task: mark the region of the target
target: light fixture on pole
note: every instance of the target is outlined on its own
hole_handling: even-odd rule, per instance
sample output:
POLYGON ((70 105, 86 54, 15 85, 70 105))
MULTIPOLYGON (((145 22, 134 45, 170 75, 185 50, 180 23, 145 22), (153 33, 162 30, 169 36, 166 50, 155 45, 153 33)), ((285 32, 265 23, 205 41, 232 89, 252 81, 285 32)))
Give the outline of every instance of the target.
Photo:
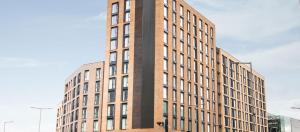
POLYGON ((2 132, 6 132, 5 131, 6 124, 13 123, 13 121, 4 121, 3 125, 3 129, 4 131, 2 132))
POLYGON ((42 115, 42 111, 44 110, 48 110, 53 108, 46 108, 34 107, 30 107, 30 108, 39 110, 40 113, 39 120, 38 132, 40 132, 41 123, 42 115))
POLYGON ((291 109, 295 109, 300 110, 300 107, 291 107, 291 109))

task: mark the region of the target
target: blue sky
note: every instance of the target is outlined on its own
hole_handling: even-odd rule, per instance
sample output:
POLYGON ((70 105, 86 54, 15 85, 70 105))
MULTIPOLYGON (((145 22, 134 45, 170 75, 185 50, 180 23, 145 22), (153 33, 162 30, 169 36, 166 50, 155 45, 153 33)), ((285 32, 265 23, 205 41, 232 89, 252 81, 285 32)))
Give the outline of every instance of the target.
MULTIPOLYGON (((28 108, 32 106, 51 107, 55 108, 63 96, 63 88, 65 78, 82 64, 102 60, 104 59, 106 0, 89 0, 85 1, 79 0, 53 0, 49 1, 33 0, 0 0, 0 103, 0 124, 5 120, 13 120, 15 123, 7 125, 7 132, 30 132, 37 131, 38 119, 38 111, 28 108)), ((216 24, 217 40, 217 45, 236 56, 243 61, 252 61, 256 70, 265 75, 266 79, 268 110, 273 113, 278 114, 282 114, 300 119, 300 111, 290 109, 291 106, 300 106, 300 89, 298 84, 300 80, 299 74, 300 70, 300 4, 298 0, 188 0, 196 8, 216 24)), ((55 124, 56 110, 46 110, 43 115, 42 128, 42 132, 53 132, 55 128, 55 124)))

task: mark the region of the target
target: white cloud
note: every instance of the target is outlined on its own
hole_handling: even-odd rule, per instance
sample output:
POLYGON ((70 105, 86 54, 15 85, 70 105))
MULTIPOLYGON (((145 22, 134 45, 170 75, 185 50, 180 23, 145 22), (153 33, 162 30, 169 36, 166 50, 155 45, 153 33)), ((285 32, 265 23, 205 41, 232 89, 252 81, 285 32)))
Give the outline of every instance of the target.
POLYGON ((288 0, 290 1, 282 0, 242 0, 238 1, 234 0, 190 0, 191 3, 197 4, 201 12, 205 12, 208 17, 216 24, 218 37, 228 37, 243 40, 250 40, 255 41, 255 40, 275 35, 279 33, 287 31, 296 27, 300 27, 300 14, 295 12, 300 12, 299 4, 297 0, 288 0))
POLYGON ((255 51, 246 53, 241 53, 237 55, 241 60, 245 60, 249 61, 249 60, 253 61, 253 62, 255 66, 256 67, 262 71, 299 71, 300 69, 300 57, 299 59, 300 53, 299 51, 300 47, 300 41, 296 41, 291 43, 285 44, 283 44, 278 47, 267 49, 259 49, 255 51))

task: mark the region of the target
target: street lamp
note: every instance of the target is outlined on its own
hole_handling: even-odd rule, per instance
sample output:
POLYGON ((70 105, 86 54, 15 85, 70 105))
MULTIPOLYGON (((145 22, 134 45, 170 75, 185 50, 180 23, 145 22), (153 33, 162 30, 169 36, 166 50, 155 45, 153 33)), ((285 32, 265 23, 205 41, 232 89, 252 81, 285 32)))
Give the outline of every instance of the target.
POLYGON ((5 131, 6 124, 13 123, 13 121, 6 121, 3 123, 3 127, 4 131, 2 132, 6 132, 5 131))
POLYGON ((300 107, 291 107, 291 109, 295 109, 300 110, 300 107))
POLYGON ((48 110, 53 108, 46 108, 34 107, 30 107, 30 108, 39 110, 40 112, 39 123, 38 132, 40 132, 41 121, 42 117, 42 111, 44 110, 48 110))

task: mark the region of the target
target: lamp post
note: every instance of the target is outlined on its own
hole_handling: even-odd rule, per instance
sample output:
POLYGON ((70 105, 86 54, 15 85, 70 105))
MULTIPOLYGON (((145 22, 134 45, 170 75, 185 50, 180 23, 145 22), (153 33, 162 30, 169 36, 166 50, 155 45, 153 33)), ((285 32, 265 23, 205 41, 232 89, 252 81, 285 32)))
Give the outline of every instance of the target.
POLYGON ((13 121, 5 121, 3 124, 3 129, 4 131, 2 132, 6 132, 5 131, 6 124, 13 123, 13 121))
POLYGON ((295 109, 300 110, 300 107, 291 107, 291 109, 295 109))
POLYGON ((30 108, 39 110, 40 113, 39 120, 38 132, 40 132, 41 121, 42 117, 42 111, 44 110, 48 110, 53 108, 46 108, 34 107, 30 107, 30 108))

